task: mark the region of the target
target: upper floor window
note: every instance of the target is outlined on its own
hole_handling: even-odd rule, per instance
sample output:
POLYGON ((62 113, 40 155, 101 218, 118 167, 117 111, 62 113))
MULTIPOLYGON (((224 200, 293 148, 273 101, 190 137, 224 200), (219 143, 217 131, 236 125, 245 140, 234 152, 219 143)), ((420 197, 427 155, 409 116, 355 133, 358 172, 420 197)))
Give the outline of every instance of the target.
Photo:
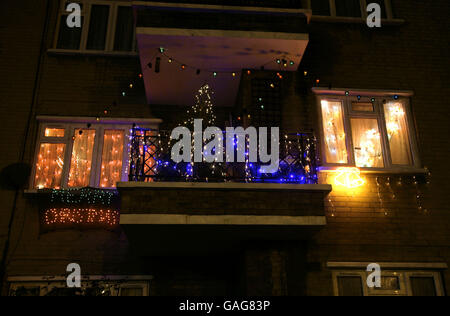
POLYGON ((319 103, 322 126, 322 146, 325 165, 349 165, 364 168, 376 168, 380 169, 391 168, 403 168, 420 167, 416 146, 415 136, 409 106, 409 98, 393 96, 375 97, 327 95, 319 97, 319 103))
POLYGON ((61 3, 55 40, 55 48, 59 50, 81 51, 88 52, 134 52, 136 49, 135 32, 132 8, 128 2, 115 2, 84 0, 76 1, 62 1, 61 3), (81 10, 81 27, 70 28, 66 23, 69 12, 66 11, 67 5, 72 2, 80 4, 81 10))
POLYGON ((120 121, 111 119, 101 122, 79 119, 71 122, 52 119, 41 121, 39 140, 37 144, 34 171, 33 188, 38 189, 51 188, 55 189, 68 188, 96 187, 103 188, 115 188, 117 182, 127 181, 130 131, 133 125, 129 120, 120 121))
POLYGON ((393 19, 391 0, 309 0, 309 9, 310 7, 314 16, 344 17, 362 18, 361 17, 365 18, 367 15, 367 9, 368 4, 373 3, 377 3, 380 5, 381 9, 382 18, 393 19))

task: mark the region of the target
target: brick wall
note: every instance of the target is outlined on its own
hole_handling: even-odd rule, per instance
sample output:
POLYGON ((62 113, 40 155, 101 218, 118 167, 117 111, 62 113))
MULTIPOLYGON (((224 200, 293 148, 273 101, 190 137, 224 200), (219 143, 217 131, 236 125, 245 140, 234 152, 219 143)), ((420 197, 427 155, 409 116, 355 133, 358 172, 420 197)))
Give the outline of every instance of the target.
MULTIPOLYGON (((370 30, 364 24, 312 23, 310 27, 310 42, 297 75, 286 81, 286 93, 283 110, 283 124, 290 130, 317 129, 317 117, 314 96, 309 91, 312 81, 319 77, 324 86, 358 89, 410 89, 416 92, 411 102, 416 122, 421 161, 432 173, 430 185, 420 184, 423 203, 428 212, 419 211, 416 202, 416 186, 410 183, 412 177, 403 177, 402 186, 397 185, 399 175, 391 175, 393 193, 386 185, 387 175, 368 176, 364 190, 353 194, 337 189, 330 195, 333 206, 328 202, 328 225, 305 245, 275 245, 260 252, 251 250, 241 257, 250 259, 242 267, 250 280, 255 277, 260 285, 247 290, 252 293, 293 294, 332 295, 331 272, 325 267, 326 261, 351 261, 450 262, 449 205, 447 201, 449 148, 448 99, 449 72, 445 69, 448 62, 449 22, 445 13, 450 11, 449 1, 419 1, 393 0, 396 17, 405 19, 405 24, 387 25, 378 30, 370 30), (258 258, 262 258, 269 263, 258 272, 258 258), (380 183, 380 200, 376 182, 377 176, 380 183), (259 283, 266 276, 270 276, 268 283, 259 283), (305 69, 309 74, 306 80, 303 75, 305 69), (380 203, 384 204, 386 211, 381 210, 380 203)), ((35 115, 97 116, 116 101, 109 115, 117 117, 147 117, 168 112, 164 106, 146 106, 144 91, 137 91, 131 98, 120 98, 120 92, 140 69, 138 58, 75 55, 63 56, 44 52, 35 105, 31 114, 33 118, 26 144, 25 162, 32 163, 37 128, 35 115)), ((69 231, 40 235, 37 208, 20 192, 12 241, 12 258, 8 267, 9 274, 28 275, 47 275, 64 274, 65 266, 71 262, 80 262, 88 274, 147 272, 144 261, 132 252, 126 235, 122 232, 87 232, 69 231)), ((0 77, 0 116, 1 148, 0 169, 19 160, 31 107, 45 13, 44 2, 30 1, 2 3, 0 13, 0 70, 4 75, 0 77)), ((4 240, 14 192, 1 189, 0 240, 4 240)), ((51 1, 49 31, 44 45, 49 49, 54 38, 57 4, 51 1)), ((159 278, 160 293, 171 293, 172 286, 159 278)), ((182 283, 180 293, 197 281, 172 281, 182 283)), ((222 279, 216 293, 223 293, 227 285, 222 279)), ((450 273, 444 272, 445 283, 450 285, 450 273)), ((208 289, 208 282, 204 281, 204 288, 208 289)))

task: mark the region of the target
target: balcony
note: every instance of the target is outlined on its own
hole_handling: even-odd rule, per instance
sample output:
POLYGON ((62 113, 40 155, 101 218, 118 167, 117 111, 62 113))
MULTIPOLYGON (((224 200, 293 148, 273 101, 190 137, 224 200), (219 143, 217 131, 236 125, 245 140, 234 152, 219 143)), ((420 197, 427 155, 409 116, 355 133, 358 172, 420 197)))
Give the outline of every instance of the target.
MULTIPOLYGON (((250 183, 317 184, 318 179, 316 161, 316 139, 313 133, 292 133, 284 134, 280 140, 280 160, 278 173, 270 174, 264 174, 260 172, 262 164, 249 162, 248 152, 244 153, 246 162, 240 163, 216 163, 212 164, 204 163, 174 163, 170 158, 172 145, 176 142, 170 140, 170 132, 147 129, 133 129, 131 134, 129 181, 150 182, 227 182, 250 183)), ((225 133, 223 139, 227 138, 225 133)), ((224 153, 226 157, 226 149, 224 153)))
POLYGON ((200 250, 209 252, 231 250, 245 240, 296 240, 304 238, 326 224, 324 202, 325 197, 331 190, 331 186, 318 184, 316 169, 316 139, 312 133, 285 134, 280 141, 280 167, 276 174, 262 174, 258 171, 262 164, 248 162, 248 153, 245 163, 175 163, 170 159, 171 145, 168 132, 145 129, 132 129, 129 182, 118 183, 118 188, 121 198, 121 215, 120 224, 125 230, 128 237, 138 244, 145 243, 145 247, 153 254, 162 254, 165 250, 187 252, 200 250))
POLYGON ((242 70, 249 70, 296 71, 301 61, 309 40, 307 29, 311 15, 311 11, 298 8, 294 1, 260 1, 265 5, 252 1, 171 1, 169 2, 134 2, 133 7, 135 11, 137 40, 144 79, 147 100, 149 104, 191 105, 193 93, 207 81, 215 92, 217 106, 235 106, 242 70), (287 60, 286 67, 281 66, 276 60, 287 60))

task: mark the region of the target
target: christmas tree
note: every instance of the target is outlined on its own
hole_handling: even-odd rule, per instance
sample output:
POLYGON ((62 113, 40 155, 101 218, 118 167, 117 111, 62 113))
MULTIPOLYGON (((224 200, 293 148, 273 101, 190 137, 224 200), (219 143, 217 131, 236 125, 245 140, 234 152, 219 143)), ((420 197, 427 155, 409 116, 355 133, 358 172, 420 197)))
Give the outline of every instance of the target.
POLYGON ((216 117, 214 113, 212 99, 213 92, 208 84, 204 84, 200 88, 195 96, 195 102, 193 106, 187 111, 187 119, 185 120, 183 125, 191 130, 193 129, 195 119, 203 119, 203 125, 210 126, 215 126, 216 117))

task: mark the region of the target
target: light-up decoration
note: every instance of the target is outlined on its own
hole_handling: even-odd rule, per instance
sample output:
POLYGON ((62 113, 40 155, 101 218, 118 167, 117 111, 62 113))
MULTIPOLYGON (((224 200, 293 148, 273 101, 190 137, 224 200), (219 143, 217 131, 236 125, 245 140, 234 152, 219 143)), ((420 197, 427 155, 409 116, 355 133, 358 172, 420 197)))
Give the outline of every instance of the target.
POLYGON ((346 163, 348 162, 346 146, 346 136, 344 131, 343 114, 341 102, 334 102, 322 100, 321 104, 322 110, 323 127, 325 139, 326 153, 326 161, 329 163, 346 163))
POLYGON ((401 122, 404 118, 405 113, 400 103, 391 103, 386 105, 386 122, 389 139, 390 139, 395 135, 399 133, 401 128, 400 129, 401 122))
POLYGON ((100 209, 100 210, 88 208, 53 208, 45 211, 44 216, 44 223, 47 225, 63 225, 67 224, 88 225, 96 225, 115 226, 119 224, 120 216, 119 211, 111 210, 106 210, 100 209))
POLYGON ((384 104, 384 109, 386 125, 391 153, 392 163, 402 165, 411 165, 412 161, 411 148, 409 140, 409 135, 407 125, 406 115, 404 109, 404 105, 398 101, 393 102, 388 102, 384 104))
POLYGON ((104 136, 101 171, 100 180, 100 187, 105 188, 114 188, 117 182, 121 181, 122 173, 123 156, 124 148, 124 130, 105 130, 104 136))
POLYGON ((92 163, 93 150, 95 139, 96 130, 78 129, 75 131, 71 162, 69 176, 68 187, 85 187, 89 186, 90 182, 91 169, 92 163))
POLYGON ((360 171, 358 168, 352 167, 346 168, 348 167, 342 167, 344 168, 339 168, 335 171, 338 173, 334 180, 335 185, 342 186, 346 187, 351 189, 359 187, 364 185, 365 183, 364 179, 360 177, 360 171))
POLYGON ((62 172, 64 164, 64 157, 66 145, 64 144, 56 144, 45 143, 41 144, 36 165, 35 180, 35 188, 39 189, 50 188, 60 188, 62 179, 62 172))
POLYGON ((65 136, 65 129, 51 128, 46 128, 45 131, 45 137, 56 137, 61 138, 65 136))
POLYGON ((378 124, 376 119, 367 119, 353 118, 351 120, 353 141, 354 145, 356 167, 384 167, 381 145, 381 137, 378 128, 378 124))

